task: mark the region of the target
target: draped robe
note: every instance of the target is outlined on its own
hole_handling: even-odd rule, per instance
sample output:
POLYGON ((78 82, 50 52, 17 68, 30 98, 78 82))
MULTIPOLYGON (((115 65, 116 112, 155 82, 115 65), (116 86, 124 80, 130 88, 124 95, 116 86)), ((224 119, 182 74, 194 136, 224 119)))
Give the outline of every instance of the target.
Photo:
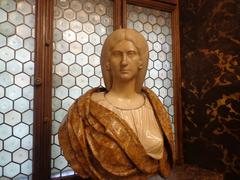
POLYGON ((147 154, 143 146, 136 135, 126 122, 113 112, 92 100, 91 99, 91 95, 96 92, 105 91, 104 89, 96 88, 90 90, 85 94, 77 99, 73 105, 70 108, 67 115, 61 125, 59 131, 59 142, 65 157, 75 172, 83 178, 102 179, 145 179, 150 176, 155 174, 159 174, 163 177, 167 177, 174 162, 174 145, 171 125, 168 114, 156 95, 148 88, 144 87, 142 91, 146 96, 151 104, 158 124, 161 129, 163 135, 164 141, 163 157, 159 160, 154 159, 147 154))

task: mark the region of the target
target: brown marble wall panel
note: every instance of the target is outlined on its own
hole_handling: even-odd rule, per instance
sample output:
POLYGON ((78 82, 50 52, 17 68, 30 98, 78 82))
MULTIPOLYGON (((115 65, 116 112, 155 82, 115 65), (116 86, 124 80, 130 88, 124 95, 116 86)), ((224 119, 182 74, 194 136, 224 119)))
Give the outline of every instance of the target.
POLYGON ((182 90, 183 112, 183 144, 184 158, 186 163, 195 164, 201 167, 224 173, 224 179, 229 180, 235 180, 240 179, 240 0, 219 0, 215 1, 203 0, 181 0, 180 5, 181 48, 182 76, 182 90))

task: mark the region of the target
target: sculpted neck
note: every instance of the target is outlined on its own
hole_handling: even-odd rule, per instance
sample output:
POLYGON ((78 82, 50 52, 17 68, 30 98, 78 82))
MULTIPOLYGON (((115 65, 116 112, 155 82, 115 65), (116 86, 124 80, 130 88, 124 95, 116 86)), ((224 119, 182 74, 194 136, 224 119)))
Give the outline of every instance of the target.
POLYGON ((135 96, 137 94, 135 90, 135 86, 136 82, 135 80, 130 80, 132 81, 119 81, 112 84, 112 87, 110 91, 108 92, 112 95, 116 96, 120 98, 124 98, 128 99, 135 96))
POLYGON ((125 82, 119 81, 116 83, 114 85, 114 82, 111 89, 105 96, 107 101, 114 106, 119 108, 122 109, 135 109, 143 105, 145 101, 145 100, 144 96, 140 93, 137 93, 135 90, 135 85, 136 81, 135 80, 133 81, 129 81, 125 82))

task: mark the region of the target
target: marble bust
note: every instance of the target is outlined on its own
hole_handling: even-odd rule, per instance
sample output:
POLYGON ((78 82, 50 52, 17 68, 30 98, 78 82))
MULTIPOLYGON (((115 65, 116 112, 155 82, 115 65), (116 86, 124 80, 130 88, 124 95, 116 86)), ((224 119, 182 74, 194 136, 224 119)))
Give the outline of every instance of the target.
POLYGON ((106 88, 95 88, 90 90, 76 100, 69 110, 59 130, 59 141, 65 157, 76 173, 83 178, 102 179, 146 179, 157 174, 166 178, 169 174, 174 161, 174 145, 172 131, 168 113, 167 112, 158 98, 151 90, 143 86, 144 78, 146 73, 148 62, 148 46, 146 41, 142 35, 136 31, 131 29, 119 29, 110 34, 103 46, 101 57, 101 67, 106 88))

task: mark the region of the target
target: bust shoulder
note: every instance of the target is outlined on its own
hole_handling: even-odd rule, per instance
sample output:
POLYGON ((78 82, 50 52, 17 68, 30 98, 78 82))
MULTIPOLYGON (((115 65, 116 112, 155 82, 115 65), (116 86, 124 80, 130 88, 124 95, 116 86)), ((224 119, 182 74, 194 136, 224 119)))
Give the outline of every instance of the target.
POLYGON ((94 92, 91 96, 91 100, 96 101, 94 102, 99 102, 104 100, 104 92, 94 92))

